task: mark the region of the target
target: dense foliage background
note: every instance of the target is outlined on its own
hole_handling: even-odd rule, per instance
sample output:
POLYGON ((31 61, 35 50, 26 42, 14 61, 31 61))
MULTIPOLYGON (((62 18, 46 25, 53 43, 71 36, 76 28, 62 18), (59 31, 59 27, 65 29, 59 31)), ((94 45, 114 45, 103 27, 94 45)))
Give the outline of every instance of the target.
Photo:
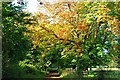
POLYGON ((61 3, 52 4, 44 3, 44 5, 48 11, 51 15, 47 15, 39 12, 34 15, 29 14, 28 12, 24 12, 21 6, 14 6, 8 3, 2 3, 2 18, 3 30, 2 28, 3 34, 3 40, 2 44, 3 48, 3 78, 23 78, 28 77, 26 78, 34 77, 32 78, 41 77, 45 77, 42 75, 44 75, 52 69, 57 69, 59 73, 62 73, 62 70, 66 68, 72 68, 70 67, 76 68, 76 71, 80 78, 81 76, 82 78, 82 72, 88 68, 96 67, 97 66, 120 67, 120 58, 119 60, 120 54, 120 13, 120 3, 118 2, 78 2, 65 2, 61 3))

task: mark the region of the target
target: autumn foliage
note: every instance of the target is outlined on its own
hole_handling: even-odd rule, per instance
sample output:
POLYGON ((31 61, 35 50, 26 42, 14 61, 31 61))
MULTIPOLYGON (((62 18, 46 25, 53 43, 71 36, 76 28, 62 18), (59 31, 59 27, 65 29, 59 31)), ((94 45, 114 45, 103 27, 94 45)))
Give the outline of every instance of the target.
MULTIPOLYGON (((4 45, 5 58, 8 59, 13 63, 5 65, 6 66, 10 66, 10 65, 14 63, 14 57, 17 61, 17 66, 18 66, 26 72, 36 74, 35 71, 37 72, 46 73, 49 71, 49 68, 57 67, 59 70, 74 66, 76 67, 79 77, 82 77, 82 73, 86 68, 96 66, 104 66, 108 65, 109 66, 113 60, 113 59, 117 57, 116 55, 120 55, 119 45, 120 41, 120 26, 119 3, 99 2, 62 2, 53 4, 49 4, 45 2, 44 1, 44 6, 48 14, 44 14, 40 12, 36 13, 35 14, 28 17, 23 16, 19 19, 19 15, 20 13, 13 10, 13 12, 12 16, 7 15, 9 14, 11 13, 9 7, 5 5, 8 9, 9 13, 7 14, 7 8, 3 8, 3 13, 6 13, 6 14, 3 14, 3 26, 4 24, 3 30, 4 36, 3 34, 4 43, 5 47, 4 45), (27 24, 26 25, 25 19, 28 19, 28 23, 31 19, 31 23, 27 24), (7 49, 6 46, 11 46, 7 49), (17 16, 13 14, 19 14, 17 16), (21 56, 22 54, 23 52, 23 56, 21 56), (15 57, 17 56, 18 58, 15 57)), ((5 61, 9 63, 9 60, 5 61)), ((5 70, 7 71, 7 67, 6 68, 5 70)), ((22 12, 21 15, 23 15, 22 12)))

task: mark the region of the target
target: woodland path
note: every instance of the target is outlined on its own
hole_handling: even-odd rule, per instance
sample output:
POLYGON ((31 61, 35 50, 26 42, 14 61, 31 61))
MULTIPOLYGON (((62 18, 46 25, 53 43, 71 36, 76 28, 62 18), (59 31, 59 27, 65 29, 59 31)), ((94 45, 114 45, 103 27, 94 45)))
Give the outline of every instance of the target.
POLYGON ((58 76, 61 76, 57 73, 50 73, 43 79, 46 80, 63 80, 58 76))

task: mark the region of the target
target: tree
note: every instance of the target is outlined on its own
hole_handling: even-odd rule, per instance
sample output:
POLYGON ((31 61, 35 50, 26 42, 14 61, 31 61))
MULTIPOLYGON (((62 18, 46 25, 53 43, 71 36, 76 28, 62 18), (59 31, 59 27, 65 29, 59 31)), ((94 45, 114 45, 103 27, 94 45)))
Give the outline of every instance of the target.
POLYGON ((26 35, 30 37, 34 46, 33 49, 36 49, 37 45, 41 50, 40 54, 41 58, 45 64, 44 67, 47 65, 48 68, 51 65, 58 65, 62 68, 63 67, 59 65, 60 63, 66 67, 70 66, 70 64, 73 64, 77 66, 78 75, 82 78, 82 73, 85 69, 94 65, 95 66, 97 65, 102 66, 107 64, 112 60, 114 56, 118 55, 119 52, 115 46, 118 46, 118 42, 116 40, 117 37, 119 40, 118 34, 118 30, 119 26, 118 23, 119 19, 117 18, 120 16, 114 16, 110 14, 115 10, 108 5, 111 3, 100 2, 102 3, 92 2, 86 2, 88 3, 80 2, 62 2, 64 3, 60 3, 49 5, 44 3, 45 6, 51 16, 45 14, 39 13, 34 16, 38 21, 36 25, 31 25, 30 27, 26 28, 34 33, 26 33, 26 35), (62 59, 64 62, 61 63, 62 59))
POLYGON ((2 32, 3 30, 3 41, 2 39, 3 43, 2 41, 3 51, 2 55, 3 57, 3 78, 10 77, 18 77, 18 76, 20 73, 20 68, 18 64, 20 60, 24 60, 26 56, 26 55, 30 50, 32 46, 32 43, 31 42, 26 35, 24 35, 25 32, 29 32, 28 31, 26 27, 26 25, 31 23, 32 19, 26 18, 30 16, 30 14, 26 13, 23 12, 21 7, 17 6, 14 6, 8 3, 2 3, 2 22, 3 26, 1 27, 3 27, 2 32), (19 73, 16 73, 17 72, 19 73))

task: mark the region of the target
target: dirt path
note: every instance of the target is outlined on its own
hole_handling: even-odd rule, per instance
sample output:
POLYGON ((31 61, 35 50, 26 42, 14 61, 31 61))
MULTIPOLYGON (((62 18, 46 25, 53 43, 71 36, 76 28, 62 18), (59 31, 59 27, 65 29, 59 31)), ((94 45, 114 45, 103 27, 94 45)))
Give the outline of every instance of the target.
POLYGON ((59 77, 45 77, 44 80, 63 80, 59 77))
POLYGON ((61 76, 57 73, 50 73, 43 79, 46 80, 63 80, 58 76, 61 76))

